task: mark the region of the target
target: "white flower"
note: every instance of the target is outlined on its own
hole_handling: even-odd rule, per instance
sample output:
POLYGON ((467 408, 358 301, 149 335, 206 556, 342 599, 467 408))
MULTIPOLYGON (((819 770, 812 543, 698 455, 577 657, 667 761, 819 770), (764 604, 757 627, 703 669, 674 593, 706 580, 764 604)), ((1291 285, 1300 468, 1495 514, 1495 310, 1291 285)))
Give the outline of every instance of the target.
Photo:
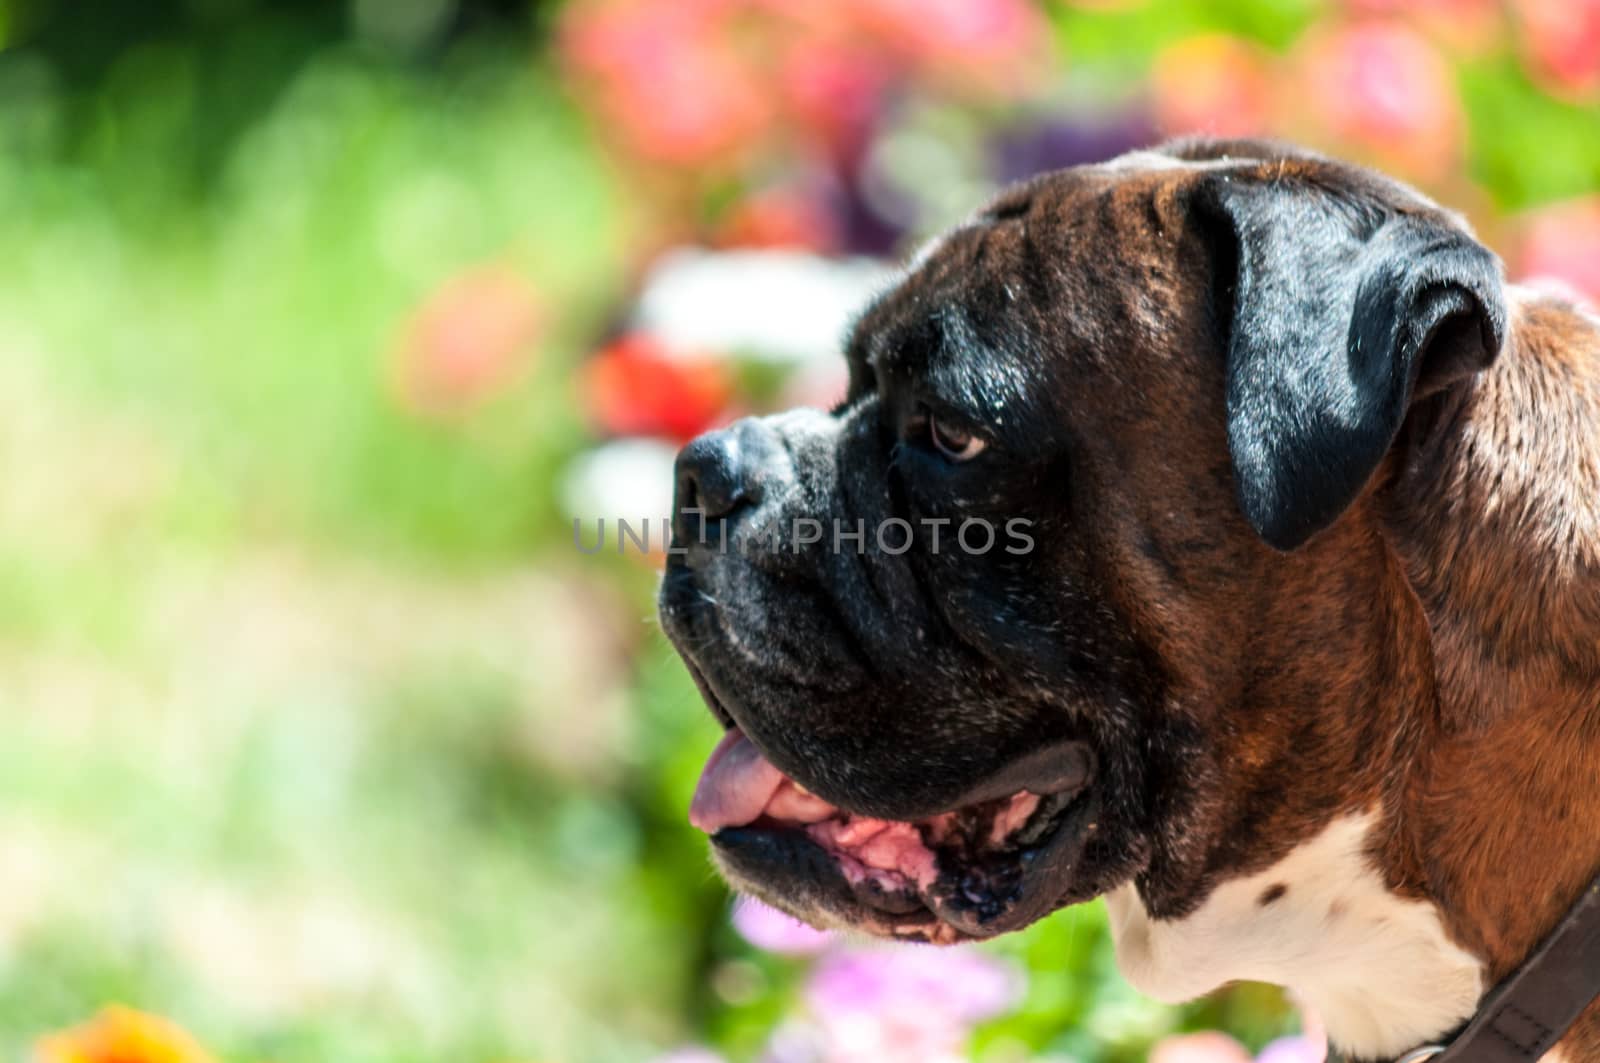
POLYGON ((795 251, 713 251, 684 247, 662 257, 648 275, 635 311, 634 324, 674 350, 736 352, 778 362, 796 362, 838 357, 850 321, 890 279, 894 271, 871 259, 836 259, 795 251))

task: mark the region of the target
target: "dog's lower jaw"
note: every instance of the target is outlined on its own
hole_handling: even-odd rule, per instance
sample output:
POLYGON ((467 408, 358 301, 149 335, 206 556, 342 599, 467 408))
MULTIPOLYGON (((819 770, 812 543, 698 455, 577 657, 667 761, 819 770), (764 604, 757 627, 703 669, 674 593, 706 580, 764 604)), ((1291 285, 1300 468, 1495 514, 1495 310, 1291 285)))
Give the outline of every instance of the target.
POLYGON ((1264 871, 1221 883, 1188 917, 1175 920, 1150 919, 1131 883, 1106 896, 1119 969, 1143 993, 1168 1003, 1189 1000, 1235 980, 1262 981, 1289 987, 1322 1018, 1332 1044, 1353 1057, 1388 1059, 1451 1031, 1473 1013, 1486 987, 1484 963, 1449 940, 1436 907, 1428 902, 1403 898, 1389 891, 1367 853, 1367 842, 1378 815, 1370 812, 1337 817, 1319 834, 1264 871))

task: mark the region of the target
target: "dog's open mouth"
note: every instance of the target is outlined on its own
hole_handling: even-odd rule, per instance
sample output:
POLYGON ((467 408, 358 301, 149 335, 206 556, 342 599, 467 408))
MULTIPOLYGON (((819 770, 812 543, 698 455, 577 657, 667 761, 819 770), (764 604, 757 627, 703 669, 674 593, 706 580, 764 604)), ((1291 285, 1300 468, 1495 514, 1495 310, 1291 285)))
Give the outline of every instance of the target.
POLYGON ((987 937, 1015 929, 1049 913, 1064 900, 1048 886, 1063 881, 1095 828, 1087 752, 1079 752, 1071 767, 1034 786, 994 794, 990 785, 978 800, 916 821, 895 821, 854 814, 823 800, 777 769, 736 726, 728 731, 708 760, 691 806, 690 822, 713 837, 722 866, 738 884, 808 921, 845 925, 886 936, 943 943, 987 937))

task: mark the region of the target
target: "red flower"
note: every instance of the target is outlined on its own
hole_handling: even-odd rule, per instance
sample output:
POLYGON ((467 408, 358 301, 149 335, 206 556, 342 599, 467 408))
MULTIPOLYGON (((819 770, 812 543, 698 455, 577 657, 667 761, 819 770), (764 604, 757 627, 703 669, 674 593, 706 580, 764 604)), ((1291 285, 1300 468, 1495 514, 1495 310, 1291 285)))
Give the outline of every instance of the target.
POLYGON ((684 442, 728 419, 735 386, 725 361, 708 355, 692 355, 669 351, 647 334, 635 333, 622 337, 600 352, 583 370, 582 389, 588 411, 594 422, 606 433, 618 435, 655 435, 684 442))
POLYGON ((1515 0, 1513 7, 1520 27, 1522 47, 1534 76, 1552 93, 1580 102, 1590 101, 1600 96, 1600 0, 1515 0))

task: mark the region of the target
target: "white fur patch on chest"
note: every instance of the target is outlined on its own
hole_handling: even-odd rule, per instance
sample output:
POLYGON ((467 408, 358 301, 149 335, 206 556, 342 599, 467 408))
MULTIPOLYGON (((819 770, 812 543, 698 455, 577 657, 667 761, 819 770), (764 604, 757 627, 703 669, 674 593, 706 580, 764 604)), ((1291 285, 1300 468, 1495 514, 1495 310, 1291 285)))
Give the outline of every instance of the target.
POLYGON ((1365 850, 1375 814, 1343 816, 1265 871, 1220 884, 1198 910, 1182 920, 1158 921, 1149 916, 1131 883, 1106 896, 1118 965, 1127 980, 1145 994, 1168 1003, 1192 999, 1234 980, 1260 981, 1290 987, 1322 1017, 1334 1045, 1356 1056, 1392 1058, 1457 1025, 1473 1013, 1483 991, 1482 963, 1449 940, 1433 904, 1402 898, 1387 890, 1365 850))

